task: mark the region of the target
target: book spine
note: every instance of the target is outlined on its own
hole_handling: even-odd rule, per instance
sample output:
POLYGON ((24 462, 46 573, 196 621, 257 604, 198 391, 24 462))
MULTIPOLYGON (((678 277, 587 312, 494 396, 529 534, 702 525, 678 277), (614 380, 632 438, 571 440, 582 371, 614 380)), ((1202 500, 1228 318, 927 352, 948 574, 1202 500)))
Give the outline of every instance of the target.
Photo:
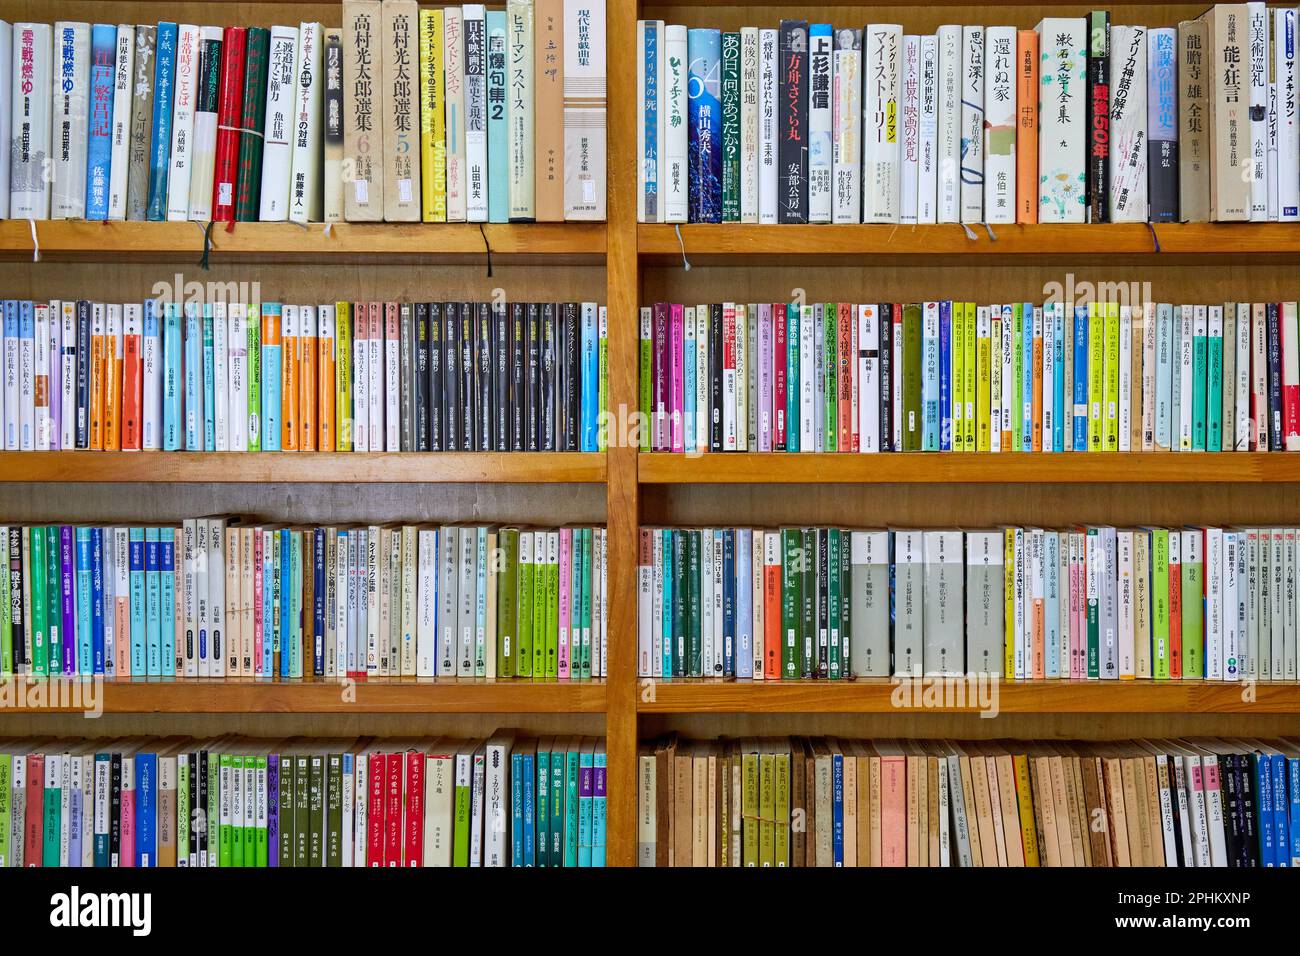
MULTIPOLYGON (((258 220, 263 221, 287 221, 290 201, 290 182, 293 155, 294 97, 299 39, 297 27, 276 26, 271 28, 268 59, 267 88, 264 111, 263 138, 258 220)), ((366 160, 359 160, 354 176, 363 176, 367 171, 366 160)), ((374 33, 366 32, 364 36, 367 42, 374 42, 374 33)), ((367 59, 367 70, 374 72, 374 66, 367 59)), ((364 31, 358 26, 358 37, 364 31)), ((364 122, 373 122, 372 116, 364 122)))
POLYGON ((507 5, 507 38, 509 70, 507 112, 509 151, 509 217, 511 222, 530 222, 536 219, 535 159, 534 42, 534 6, 532 0, 510 0, 507 5))
POLYGON ((1016 150, 1019 131, 1017 101, 1021 83, 1017 81, 1017 31, 1010 27, 988 27, 985 40, 985 62, 986 68, 984 141, 985 165, 984 188, 984 219, 990 223, 1014 223, 1017 219, 1017 159, 1016 150))
POLYGON ((154 108, 154 85, 155 51, 158 26, 154 25, 135 26, 129 157, 129 168, 127 178, 126 219, 141 222, 147 218, 149 189, 151 127, 154 108))
MULTIPOLYGON (((379 35, 382 83, 380 99, 382 130, 380 135, 383 220, 416 222, 421 220, 421 174, 417 122, 418 8, 414 0, 390 0, 382 6, 379 35)), ((317 221, 323 212, 319 190, 320 129, 312 122, 319 108, 320 84, 320 25, 312 23, 300 27, 299 84, 290 219, 296 221, 317 221)), ((481 73, 483 42, 481 9, 472 38, 468 33, 470 4, 466 6, 464 53, 473 52, 481 73)), ((477 186, 482 188, 481 174, 477 186)))
MULTIPOLYGON (((777 147, 778 165, 777 221, 783 223, 802 223, 808 221, 808 23, 801 20, 783 20, 780 25, 779 37, 777 147)), ((692 148, 692 178, 693 190, 692 221, 719 221, 705 213, 709 211, 707 178, 702 173, 698 181, 695 173, 699 164, 697 150, 692 148)), ((711 115, 697 102, 699 98, 692 98, 692 118, 691 127, 693 143, 704 134, 697 127, 700 121, 710 119, 711 115)), ((691 54, 692 74, 707 76, 707 62, 702 62, 700 71, 695 69, 696 57, 691 54)), ((693 38, 701 31, 692 31, 693 38)))
MULTIPOLYGON (((832 214, 833 134, 833 66, 832 55, 833 49, 832 30, 829 24, 819 23, 810 25, 808 37, 808 103, 809 107, 807 148, 808 176, 808 218, 810 222, 830 222, 832 214)), ((894 76, 896 87, 901 43, 900 36, 894 52, 894 76)), ((897 103, 895 99, 894 138, 897 142, 897 103)))
POLYGON ((863 29, 863 77, 865 89, 863 95, 863 203, 862 222, 900 222, 899 192, 901 157, 899 126, 899 108, 903 44, 901 26, 875 23, 863 29))
POLYGON ((222 44, 221 79, 218 103, 213 185, 211 201, 212 219, 219 222, 228 222, 234 220, 237 189, 238 165, 240 153, 242 116, 244 103, 243 86, 245 79, 248 31, 241 27, 227 27, 224 33, 222 44))
POLYGON ((53 94, 54 135, 52 165, 53 181, 51 219, 85 218, 88 101, 88 85, 89 59, 91 55, 89 27, 83 23, 61 22, 54 25, 54 40, 57 57, 53 94))
POLYGON ((1038 137, 1039 57, 1039 35, 1030 29, 1017 32, 1016 83, 1017 120, 1015 143, 1016 170, 1015 195, 1015 222, 1030 224, 1038 222, 1038 170, 1039 147, 1038 137))
MULTIPOLYGON (((238 143, 235 176, 235 197, 233 217, 236 221, 257 221, 260 212, 261 180, 263 167, 265 114, 268 96, 270 45, 270 31, 260 27, 249 27, 245 33, 244 72, 242 83, 242 101, 239 111, 238 129, 234 137, 238 143)), ((326 114, 341 123, 341 101, 336 114, 326 114)), ((216 183, 216 189, 228 181, 223 173, 216 183)), ((336 63, 341 78, 341 60, 336 63)))
MULTIPOLYGON (((381 4, 376 0, 345 0, 343 11, 343 41, 344 171, 343 212, 345 221, 382 222, 385 184, 383 131, 375 125, 382 114, 383 54, 381 47, 381 4)), ((286 140, 278 174, 284 184, 275 191, 279 202, 288 203, 289 145, 286 140)), ((285 52, 291 59, 296 53, 296 31, 289 27, 291 48, 285 52)), ((281 109, 287 120, 289 91, 284 89, 281 109)), ((264 162, 262 206, 266 206, 267 168, 264 162)), ((273 29, 272 85, 275 81, 275 33, 273 29)), ((271 123, 272 112, 268 90, 267 126, 271 123)), ((269 153, 271 142, 269 135, 266 146, 269 153)))
MULTIPOLYGON (((1178 121, 1177 28, 1155 28, 1147 31, 1147 109, 1146 122, 1148 155, 1147 160, 1149 217, 1152 222, 1179 222, 1179 136, 1178 121)), ((1300 177, 1296 187, 1300 190, 1300 177)))
POLYGON ((722 131, 720 73, 721 69, 721 36, 719 30, 691 29, 688 33, 689 147, 689 178, 690 220, 694 222, 722 222, 722 131))

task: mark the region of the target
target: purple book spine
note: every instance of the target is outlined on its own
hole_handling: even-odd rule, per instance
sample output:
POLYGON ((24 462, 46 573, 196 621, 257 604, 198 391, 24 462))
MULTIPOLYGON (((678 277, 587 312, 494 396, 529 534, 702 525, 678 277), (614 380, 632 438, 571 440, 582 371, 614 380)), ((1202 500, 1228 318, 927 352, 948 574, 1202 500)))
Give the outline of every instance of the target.
POLYGON ((267 857, 268 867, 278 867, 279 849, 279 818, 278 813, 280 780, 278 754, 269 754, 267 760, 267 840, 268 852, 267 857))
POLYGON ((683 363, 685 343, 684 322, 684 307, 680 304, 672 304, 670 314, 670 339, 669 346, 671 362, 670 435, 671 451, 681 453, 684 449, 684 367, 683 363))
POLYGON ((653 451, 667 451, 669 447, 668 438, 668 350, 667 342, 668 308, 666 303, 655 303, 653 322, 654 348, 654 374, 652 419, 654 423, 653 434, 653 451))
POLYGON ((50 450, 61 450, 61 417, 62 313, 61 306, 51 305, 48 325, 49 333, 48 370, 48 405, 51 424, 50 431, 50 450))
POLYGON ((757 328, 759 349, 757 375, 758 387, 758 407, 757 411, 758 433, 758 452, 768 452, 772 451, 772 403, 773 333, 772 308, 770 303, 759 303, 758 308, 757 328))
POLYGON ((75 563, 74 552, 74 532, 71 526, 60 526, 61 609, 62 615, 61 623, 63 670, 64 675, 73 675, 77 673, 78 636, 76 630, 76 616, 74 582, 75 563))

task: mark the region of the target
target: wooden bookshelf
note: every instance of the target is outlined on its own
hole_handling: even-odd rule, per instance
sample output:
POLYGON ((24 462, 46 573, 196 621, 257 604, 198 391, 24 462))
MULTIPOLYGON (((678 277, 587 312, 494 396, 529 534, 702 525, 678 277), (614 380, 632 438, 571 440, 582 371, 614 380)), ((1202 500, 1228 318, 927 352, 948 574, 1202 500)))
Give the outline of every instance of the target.
POLYGON ((182 452, 81 452, 0 452, 0 482, 137 483, 252 483, 275 482, 295 484, 361 483, 604 483, 606 474, 605 456, 597 453, 511 453, 477 452, 454 453, 182 452))

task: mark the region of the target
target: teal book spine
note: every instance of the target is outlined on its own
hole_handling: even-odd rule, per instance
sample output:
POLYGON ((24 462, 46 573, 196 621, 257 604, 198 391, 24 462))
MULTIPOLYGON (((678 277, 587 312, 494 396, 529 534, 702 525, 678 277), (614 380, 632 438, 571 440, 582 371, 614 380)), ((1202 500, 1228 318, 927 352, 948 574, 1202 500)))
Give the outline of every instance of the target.
POLYGON ((1223 415, 1223 378, 1224 364, 1223 311, 1221 306, 1210 306, 1207 327, 1207 365, 1206 430, 1205 447, 1207 451, 1220 451, 1222 447, 1223 415))
POLYGON ((740 201, 740 136, 741 114, 740 51, 740 34, 736 32, 722 32, 721 37, 721 155, 722 222, 739 222, 741 218, 740 201))
POLYGON ((922 375, 922 451, 938 451, 940 446, 940 363, 939 308, 937 302, 927 302, 923 304, 921 365, 922 375))
POLYGON ((60 531, 59 527, 54 525, 45 527, 47 584, 46 593, 48 632, 50 651, 48 667, 51 676, 60 676, 63 672, 62 599, 62 581, 60 531))
POLYGON ((148 673, 146 654, 146 618, 145 549, 144 528, 132 526, 129 530, 129 605, 130 627, 130 662, 132 675, 143 676, 148 673))
POLYGON ((189 451, 203 451, 203 324, 200 304, 187 301, 184 305, 184 357, 183 364, 184 397, 183 404, 185 449, 189 451))
POLYGON ((593 753, 584 748, 579 757, 578 820, 577 866, 587 868, 591 867, 591 852, 593 832, 593 811, 592 802, 594 794, 594 772, 593 753))
POLYGON ((29 648, 31 673, 36 676, 47 676, 49 672, 47 608, 46 588, 47 564, 45 557, 45 538, 44 529, 40 527, 28 528, 27 538, 29 543, 30 567, 31 576, 30 595, 32 606, 31 642, 29 648))
POLYGON ((280 327, 282 308, 280 302, 262 304, 261 381, 262 385, 261 406, 261 449, 268 451, 279 451, 281 431, 281 348, 280 327))
POLYGON ((604 744, 597 742, 594 756, 593 791, 592 811, 593 815, 591 867, 601 868, 605 867, 606 848, 607 798, 606 794, 607 760, 604 744))
POLYGON ((160 592, 160 621, 159 636, 161 676, 170 676, 175 673, 176 648, 175 617, 175 542, 173 530, 169 528, 161 530, 159 548, 160 592))
POLYGON ((75 532, 76 587, 77 653, 78 673, 84 675, 93 675, 91 608, 92 604, 91 575, 91 529, 87 527, 76 527, 75 532))
MULTIPOLYGON (((564 797, 565 803, 564 826, 564 867, 576 867, 578 863, 579 823, 579 795, 580 752, 576 749, 571 749, 565 754, 564 769, 564 797)), ((582 745, 580 740, 572 740, 572 747, 577 748, 582 745)))
MULTIPOLYGON (((165 451, 174 451, 180 449, 184 434, 183 410, 182 398, 184 387, 180 306, 176 303, 163 303, 162 332, 162 417, 161 448, 165 451)), ((157 306, 153 309, 155 316, 157 306)))
POLYGON ((145 650, 147 673, 149 677, 159 677, 162 673, 161 635, 162 595, 160 549, 160 529, 156 527, 145 528, 145 650))
POLYGON ((592 579, 593 567, 593 528, 583 528, 582 533, 582 603, 581 607, 582 633, 582 679, 591 680, 593 664, 592 643, 593 583, 592 579))
POLYGON ((571 607, 571 659, 571 678, 582 679, 582 619, 581 612, 583 591, 586 585, 582 573, 584 540, 580 529, 574 529, 572 542, 573 554, 571 581, 572 598, 571 607))
POLYGON ((1198 451, 1206 450, 1208 366, 1207 316, 1206 306, 1196 306, 1193 321, 1193 380, 1192 449, 1198 451))
POLYGON ((508 145, 507 93, 508 60, 506 14, 505 10, 487 10, 486 15, 487 49, 487 80, 488 188, 488 218, 490 222, 508 223, 508 185, 509 181, 508 145))
POLYGON ((541 749, 540 744, 536 756, 535 814, 536 828, 536 866, 541 867, 550 866, 550 752, 541 749))
POLYGON ((797 303, 789 303, 787 307, 787 319, 786 422, 786 451, 791 452, 800 452, 800 357, 799 353, 800 333, 800 309, 797 303))
POLYGON ((289 676, 293 678, 303 677, 302 640, 303 629, 302 622, 303 607, 302 602, 303 562, 302 533, 292 532, 290 536, 291 543, 290 558, 291 573, 290 578, 290 596, 291 610, 290 614, 291 632, 286 636, 289 641, 288 651, 289 669, 289 676))
MULTIPOLYGON (((68 758, 59 755, 47 754, 44 761, 43 847, 42 858, 44 867, 58 867, 60 863, 61 810, 61 768, 63 760, 68 758)), ((29 807, 29 812, 34 808, 29 807)))
POLYGON ((216 419, 215 410, 214 320, 212 303, 204 303, 202 313, 202 343, 203 421, 203 451, 216 451, 215 423, 216 419))
POLYGON ((248 408, 247 436, 248 452, 260 451, 262 447, 261 432, 261 392, 263 375, 260 319, 262 307, 258 304, 249 304, 247 313, 246 332, 246 366, 247 373, 246 392, 248 408))
MULTIPOLYGON (((675 575, 675 567, 672 557, 673 531, 665 528, 661 534, 661 546, 663 566, 663 595, 661 603, 661 641, 662 651, 661 655, 662 673, 664 677, 670 677, 676 674, 674 660, 674 650, 672 628, 672 609, 675 575)), ((574 576, 570 575, 571 589, 574 576)))

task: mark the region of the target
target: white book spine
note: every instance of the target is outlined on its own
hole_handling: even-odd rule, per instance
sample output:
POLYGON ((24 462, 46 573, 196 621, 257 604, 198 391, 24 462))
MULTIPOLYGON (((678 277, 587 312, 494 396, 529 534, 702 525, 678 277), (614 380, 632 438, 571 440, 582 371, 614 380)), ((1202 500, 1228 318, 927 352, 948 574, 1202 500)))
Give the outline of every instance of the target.
POLYGON ((1147 40, 1145 26, 1114 26, 1112 30, 1110 69, 1110 185, 1109 210, 1113 222, 1146 222, 1149 215, 1147 165, 1148 148, 1147 125, 1147 40))
POLYGON ((1013 224, 1016 219, 1016 175, 1017 87, 1016 82, 1017 30, 1009 26, 994 26, 987 29, 985 44, 986 85, 984 100, 984 219, 991 224, 1013 224))
MULTIPOLYGON (((446 134, 446 178, 447 222, 467 222, 465 101, 464 84, 463 20, 461 8, 449 7, 444 10, 444 59, 446 134)), ((531 193, 533 180, 531 164, 527 176, 517 175, 515 168, 518 159, 515 154, 512 118, 511 170, 510 188, 513 196, 521 181, 531 193)), ((508 27, 508 78, 518 42, 522 42, 513 28, 513 16, 508 27)), ((528 11, 527 50, 532 51, 531 6, 528 11)), ((528 87, 526 100, 530 110, 532 89, 528 87)), ((515 97, 508 94, 512 110, 515 97)), ((512 199, 511 217, 515 216, 512 199)))
POLYGON ((1271 222, 1280 221, 1279 206, 1279 186, 1277 178, 1277 169, 1279 145, 1279 127, 1278 118, 1279 100, 1278 83, 1272 79, 1268 85, 1267 138, 1266 150, 1267 220, 1271 222))
POLYGON ((50 216, 50 192, 47 162, 51 155, 52 33, 50 25, 42 23, 18 23, 13 29, 12 54, 13 71, 10 152, 10 216, 16 219, 45 220, 50 216))
POLYGON ((1118 658, 1119 676, 1122 680, 1135 677, 1134 588, 1134 532, 1121 530, 1117 534, 1118 570, 1118 658))
POLYGON ((920 97, 921 37, 917 35, 904 35, 903 40, 903 67, 901 89, 902 130, 901 135, 900 222, 907 224, 918 223, 918 187, 920 156, 920 97))
POLYGON ((297 223, 317 222, 323 220, 323 195, 320 179, 322 152, 323 117, 321 111, 323 92, 323 52, 321 23, 304 22, 299 25, 295 65, 296 82, 291 90, 292 134, 290 157, 290 183, 288 197, 288 220, 297 223))
MULTIPOLYGON (((13 27, 9 22, 0 20, 0 219, 9 218, 11 207, 11 138, 13 113, 8 107, 12 107, 13 73, 13 27)), ((89 57, 89 39, 87 39, 87 62, 89 57)))
MULTIPOLYGON (((1141 411, 1142 421, 1142 451, 1155 451, 1156 382, 1156 358, 1157 324, 1156 303, 1148 302, 1143 304, 1142 351, 1141 411)), ((1230 347, 1229 343, 1225 343, 1225 348, 1230 347)))
POLYGON ((1248 451, 1250 447, 1251 428, 1250 391, 1251 365, 1250 361, 1251 341, 1251 309, 1249 303, 1238 303, 1237 310, 1236 364, 1235 401, 1235 443, 1233 451, 1248 451))
POLYGON ((833 38, 829 24, 813 24, 809 31, 808 128, 808 222, 829 223, 832 217, 832 181, 834 161, 833 135, 833 38))
POLYGON ((125 220, 126 216, 130 140, 131 136, 133 84, 136 30, 133 24, 119 24, 117 34, 114 82, 113 119, 111 135, 110 170, 107 219, 112 220, 125 220))
POLYGON ((217 451, 229 451, 229 404, 228 305, 224 302, 215 302, 213 306, 213 359, 215 447, 217 451))
POLYGON ((1245 72, 1249 82, 1249 91, 1251 203, 1250 221, 1268 221, 1267 141, 1268 137, 1269 77, 1268 63, 1269 39, 1267 8, 1263 0, 1253 0, 1247 3, 1247 68, 1245 72))
POLYGON ((44 303, 36 303, 33 308, 34 314, 33 372, 34 425, 34 450, 42 451, 50 449, 50 431, 51 427, 49 381, 49 306, 44 303))
POLYGON ((983 194, 985 173, 984 164, 984 92, 986 83, 984 56, 984 28, 980 26, 964 26, 962 34, 962 74, 960 130, 961 142, 961 197, 960 202, 961 220, 964 224, 984 222, 983 194))
POLYGON ((1296 9, 1288 7, 1274 10, 1273 50, 1275 59, 1273 75, 1277 90, 1277 158, 1276 177, 1278 192, 1278 220, 1283 221, 1300 221, 1300 120, 1297 116, 1296 38, 1295 33, 1296 9))
POLYGON ((54 25, 54 48, 56 68, 53 77, 53 191, 51 207, 51 219, 84 219, 88 128, 88 95, 90 42, 89 25, 85 23, 59 22, 54 25))
MULTIPOLYGON (((759 157, 758 161, 759 223, 774 225, 777 221, 778 164, 778 98, 779 42, 778 31, 774 29, 761 29, 759 35, 759 157)), ((670 44, 669 53, 673 56, 672 31, 678 28, 681 32, 681 52, 679 62, 684 62, 686 47, 686 27, 669 27, 670 44)), ((668 221, 685 221, 686 199, 682 199, 682 218, 668 221)), ((686 106, 686 92, 681 93, 683 114, 686 106)), ((683 163, 685 160, 685 143, 683 139, 683 163)), ((670 130, 670 144, 673 135, 670 130)), ((681 176, 684 183, 687 177, 681 176)))
POLYGON ((759 29, 752 27, 741 28, 740 80, 741 84, 741 125, 740 129, 741 161, 740 191, 741 201, 741 223, 758 223, 759 212, 759 29))
POLYGON ((937 38, 938 56, 937 109, 937 223, 955 223, 961 220, 961 202, 960 176, 962 153, 961 124, 962 65, 962 27, 954 25, 945 25, 938 28, 937 38))
POLYGON ((178 29, 173 87, 172 140, 170 167, 168 177, 168 198, 167 217, 169 221, 184 221, 188 219, 195 130, 196 101, 198 90, 200 27, 183 23, 178 29))
POLYGON ((862 41, 863 55, 863 126, 862 221, 866 223, 896 223, 900 221, 900 181, 901 147, 899 131, 899 107, 902 61, 902 27, 889 24, 872 24, 865 28, 862 41))
POLYGON ((1226 576, 1224 558, 1225 533, 1221 528, 1205 528, 1205 552, 1204 557, 1205 609, 1204 658, 1206 680, 1222 680, 1226 608, 1224 588, 1226 576))
POLYGON ((259 221, 287 221, 293 153, 292 137, 296 82, 296 61, 298 45, 298 28, 289 26, 273 26, 270 34, 259 217, 259 221))
POLYGON ((606 5, 604 0, 565 0, 564 35, 565 50, 564 97, 564 204, 566 221, 603 221, 606 217, 606 162, 607 146, 606 123, 606 5))
POLYGON ((860 37, 855 30, 843 29, 835 33, 834 72, 834 121, 833 219, 834 223, 856 223, 860 221, 861 147, 861 60, 860 37))
POLYGON ((1205 313, 1205 306, 1196 307, 1185 304, 1180 311, 1181 331, 1177 369, 1178 375, 1175 385, 1179 390, 1178 450, 1183 451, 1192 451, 1193 385, 1193 351, 1194 319, 1195 311, 1199 307, 1201 335, 1204 335, 1205 313))
POLYGON ((1039 112, 1039 222, 1083 222, 1086 202, 1084 175, 1086 132, 1085 107, 1087 37, 1085 19, 1048 17, 1035 27, 1040 42, 1039 112))
POLYGON ((701 306, 696 309, 696 351, 695 355, 696 367, 696 452, 703 453, 708 451, 709 433, 709 400, 710 378, 708 373, 709 365, 709 324, 708 308, 701 306))
POLYGON ((919 149, 917 187, 917 222, 923 224, 936 224, 938 211, 937 192, 939 158, 938 149, 939 60, 938 38, 934 35, 921 36, 919 76, 919 149))
POLYGON ((487 99, 485 8, 483 4, 464 4, 462 10, 464 31, 466 40, 465 51, 464 114, 465 118, 466 218, 468 222, 486 222, 488 217, 487 99), (470 63, 471 56, 480 62, 470 63))
POLYGON ((371 325, 371 334, 367 341, 368 351, 369 429, 371 451, 397 450, 386 446, 387 434, 385 427, 385 417, 387 403, 384 385, 386 360, 385 349, 385 321, 382 315, 376 320, 372 317, 371 325))
MULTIPOLYGON (((664 219, 671 223, 687 223, 689 203, 688 134, 687 27, 679 25, 670 25, 665 28, 665 45, 663 95, 663 108, 665 113, 664 164, 665 171, 661 187, 664 197, 664 219)), ((764 34, 776 31, 760 31, 760 139, 763 127, 763 68, 764 34)), ((773 58, 771 71, 772 97, 769 104, 775 117, 775 62, 773 58)), ((760 151, 760 212, 762 208, 763 171, 760 151)), ((772 222, 775 222, 775 178, 772 183, 772 222)), ((775 57, 775 40, 773 36, 772 50, 775 57)), ((775 162, 770 167, 775 176, 775 162)))

